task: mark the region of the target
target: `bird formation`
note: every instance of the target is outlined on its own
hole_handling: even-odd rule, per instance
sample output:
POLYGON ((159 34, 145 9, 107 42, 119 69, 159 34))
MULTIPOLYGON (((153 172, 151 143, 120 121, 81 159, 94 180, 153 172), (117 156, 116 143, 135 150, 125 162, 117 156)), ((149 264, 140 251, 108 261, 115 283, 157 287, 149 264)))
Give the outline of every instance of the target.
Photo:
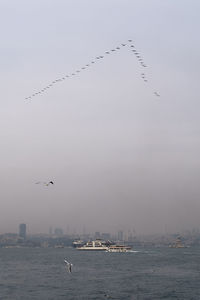
MULTIPOLYGON (((137 50, 135 45, 131 39, 130 38, 127 42, 113 48, 109 50, 104 52, 104 54, 97 56, 88 63, 71 73, 69 73, 59 78, 55 79, 41 89, 29 96, 24 99, 26 100, 30 100, 34 98, 36 96, 40 95, 44 93, 54 86, 61 82, 65 81, 65 80, 78 75, 81 72, 85 71, 85 70, 99 61, 103 59, 107 56, 119 50, 124 47, 129 47, 132 52, 135 56, 138 62, 142 68, 146 68, 147 66, 139 51, 137 50)), ((144 73, 141 73, 141 78, 145 83, 149 81, 148 80, 146 76, 146 73, 142 72, 144 73)), ((154 92, 154 95, 158 97, 161 95, 158 92, 154 92)))
POLYGON ((68 270, 69 274, 70 273, 72 272, 72 268, 73 264, 69 263, 65 258, 64 261, 68 270))
POLYGON ((36 184, 42 184, 46 186, 49 186, 51 183, 53 186, 54 182, 53 181, 45 182, 39 182, 41 181, 34 183, 36 184))

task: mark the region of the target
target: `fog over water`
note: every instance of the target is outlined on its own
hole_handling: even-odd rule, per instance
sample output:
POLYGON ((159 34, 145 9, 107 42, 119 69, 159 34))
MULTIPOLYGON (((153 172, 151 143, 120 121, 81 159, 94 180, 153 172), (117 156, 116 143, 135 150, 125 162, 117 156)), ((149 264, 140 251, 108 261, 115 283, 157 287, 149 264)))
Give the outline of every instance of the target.
POLYGON ((120 230, 133 230, 137 233, 177 232, 185 229, 200 228, 200 187, 199 183, 200 167, 200 123, 199 112, 200 42, 198 32, 200 25, 199 12, 200 4, 198 0, 187 1, 183 0, 170 1, 148 0, 103 0, 99 1, 87 0, 51 0, 9 1, 1 0, 0 5, 0 23, 1 45, 0 66, 1 86, 0 109, 1 170, 0 175, 1 203, 0 232, 17 232, 19 223, 26 223, 29 233, 48 232, 49 227, 62 227, 64 231, 73 232, 114 232, 120 230), (56 79, 72 73, 98 56, 126 41, 132 39, 148 67, 143 69, 128 47, 124 47, 99 61, 73 77, 60 82, 44 93, 28 100, 24 99, 41 89, 56 79), (36 185, 35 182, 54 180, 55 186, 36 185), (144 83, 140 76, 143 71, 147 74, 148 82, 144 83), (154 91, 160 92, 160 97, 154 96, 154 91))

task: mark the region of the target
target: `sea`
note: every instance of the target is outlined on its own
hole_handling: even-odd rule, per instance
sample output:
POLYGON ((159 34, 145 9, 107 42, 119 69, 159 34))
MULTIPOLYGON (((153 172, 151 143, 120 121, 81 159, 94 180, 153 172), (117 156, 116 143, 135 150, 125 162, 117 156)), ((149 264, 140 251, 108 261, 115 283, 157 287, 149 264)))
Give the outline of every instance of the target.
POLYGON ((5 300, 30 300, 34 299, 41 300, 59 300, 66 299, 70 300, 81 299, 87 300, 92 299, 121 299, 140 300, 161 299, 200 300, 200 248, 196 247, 189 248, 140 248, 128 253, 118 253, 96 252, 79 251, 73 248, 0 248, 0 299, 5 300), (64 262, 65 257, 72 265, 72 273, 69 273, 64 262))

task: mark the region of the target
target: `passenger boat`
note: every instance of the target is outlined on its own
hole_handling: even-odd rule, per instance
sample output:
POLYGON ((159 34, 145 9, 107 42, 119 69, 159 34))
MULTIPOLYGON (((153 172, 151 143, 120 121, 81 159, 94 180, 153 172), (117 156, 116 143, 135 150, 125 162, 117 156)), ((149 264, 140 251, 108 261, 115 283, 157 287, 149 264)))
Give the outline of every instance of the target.
POLYGON ((98 239, 94 241, 89 241, 84 245, 80 247, 75 248, 78 250, 89 251, 107 251, 108 249, 108 248, 104 243, 104 242, 98 239))

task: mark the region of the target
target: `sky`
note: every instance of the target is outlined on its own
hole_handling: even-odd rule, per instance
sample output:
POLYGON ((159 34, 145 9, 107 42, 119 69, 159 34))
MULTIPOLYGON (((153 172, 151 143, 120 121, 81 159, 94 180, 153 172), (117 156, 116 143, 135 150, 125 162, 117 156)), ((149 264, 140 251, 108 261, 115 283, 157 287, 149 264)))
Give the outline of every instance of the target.
POLYGON ((61 227, 65 233, 100 232, 134 231, 138 234, 167 233, 200 228, 200 197, 199 180, 200 174, 199 139, 200 127, 199 108, 200 43, 198 31, 200 24, 199 14, 200 4, 199 0, 83 0, 21 0, 17 1, 0 0, 0 34, 1 38, 0 57, 0 77, 1 81, 0 118, 1 165, 0 180, 1 193, 0 202, 0 233, 9 232, 17 232, 19 223, 27 223, 28 233, 48 232, 49 227, 61 227), (47 91, 29 99, 25 99, 57 79, 76 71, 99 55, 106 56, 78 74, 54 85, 47 91), (128 46, 121 46, 130 38, 147 65, 146 69, 140 66, 134 54, 128 46), (53 180, 55 184, 47 187, 34 182, 53 180), (121 49, 109 55, 103 54, 119 45, 121 49), (143 71, 146 75, 149 82, 144 82, 141 77, 143 71), (154 91, 159 93, 160 97, 154 96, 154 91))

